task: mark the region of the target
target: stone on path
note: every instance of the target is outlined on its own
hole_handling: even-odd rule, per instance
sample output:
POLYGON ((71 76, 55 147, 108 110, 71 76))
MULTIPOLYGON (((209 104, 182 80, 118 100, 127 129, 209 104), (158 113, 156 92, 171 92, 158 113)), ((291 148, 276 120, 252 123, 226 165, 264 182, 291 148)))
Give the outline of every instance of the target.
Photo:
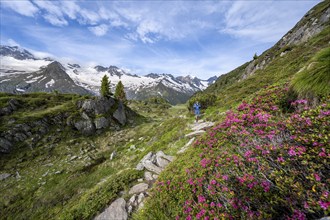
POLYGON ((193 124, 191 130, 196 131, 200 130, 204 130, 213 126, 214 126, 215 123, 213 122, 205 122, 201 123, 193 124))
POLYGON ((197 130, 199 131, 195 131, 185 135, 185 137, 192 137, 199 136, 205 133, 205 131, 203 130, 197 130))
POLYGON ((148 188, 148 184, 144 183, 140 183, 134 186, 129 190, 129 194, 131 195, 132 194, 137 194, 143 192, 145 192, 148 188))
POLYGON ((152 181, 153 180, 152 173, 148 171, 147 170, 144 174, 144 176, 145 180, 150 181, 152 181))
POLYGON ((152 163, 152 161, 146 160, 145 162, 144 160, 143 166, 148 170, 157 174, 160 174, 162 172, 163 168, 159 167, 152 163))
POLYGON ((125 208, 126 204, 125 200, 122 198, 118 198, 120 199, 115 200, 106 210, 97 216, 94 220, 127 220, 128 216, 125 208))
POLYGON ((190 142, 188 142, 176 153, 179 154, 180 154, 186 151, 190 145, 194 142, 195 138, 195 137, 192 138, 188 141, 190 142))
POLYGON ((150 160, 151 160, 152 156, 153 158, 153 154, 154 153, 150 152, 148 154, 143 157, 141 161, 140 161, 136 167, 136 170, 142 170, 144 169, 144 165, 143 165, 145 161, 150 160))

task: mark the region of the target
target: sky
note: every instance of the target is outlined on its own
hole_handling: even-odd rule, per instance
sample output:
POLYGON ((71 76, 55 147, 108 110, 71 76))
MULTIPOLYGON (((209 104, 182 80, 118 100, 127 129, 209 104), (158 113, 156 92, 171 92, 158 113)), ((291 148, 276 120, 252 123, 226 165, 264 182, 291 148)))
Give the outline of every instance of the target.
POLYGON ((80 1, 66 0, 62 1, 22 0, 0 0, 0 45, 20 46, 27 49, 39 57, 52 57, 62 61, 72 62, 87 65, 100 65, 107 66, 114 65, 134 74, 144 75, 150 73, 167 73, 175 75, 191 75, 206 79, 212 76, 226 73, 252 59, 255 53, 260 54, 273 45, 299 21, 319 0, 263 0, 255 1, 251 0, 239 1, 159 1, 153 0, 145 1, 141 0, 131 1, 94 1, 90 0, 80 1))

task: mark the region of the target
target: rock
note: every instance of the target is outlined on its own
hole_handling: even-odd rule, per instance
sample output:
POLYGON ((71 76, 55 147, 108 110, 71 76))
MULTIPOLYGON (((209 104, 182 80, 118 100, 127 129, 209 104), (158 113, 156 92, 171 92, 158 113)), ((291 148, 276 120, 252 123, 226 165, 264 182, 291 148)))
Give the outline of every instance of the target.
POLYGON ((131 145, 129 149, 131 150, 135 150, 136 148, 136 146, 135 145, 131 145))
POLYGON ((106 114, 111 108, 115 103, 114 99, 112 98, 100 97, 96 97, 98 98, 86 100, 81 103, 78 104, 78 107, 81 107, 85 112, 96 115, 102 114, 106 114))
POLYGON ((21 177, 18 171, 16 171, 16 178, 17 180, 21 178, 21 177))
POLYGON ((156 179, 160 176, 158 175, 154 174, 152 175, 153 179, 156 179))
POLYGON ((133 210, 133 208, 130 204, 127 209, 128 214, 131 214, 133 210))
POLYGON ((140 182, 143 182, 143 179, 141 178, 136 181, 140 182))
POLYGON ((197 130, 199 131, 195 131, 190 133, 184 136, 186 137, 190 137, 199 136, 205 133, 205 131, 203 130, 197 130))
POLYGON ((91 120, 80 120, 74 123, 75 128, 84 134, 89 135, 91 135, 95 133, 95 126, 91 120))
POLYGON ((76 155, 72 156, 69 160, 70 161, 72 161, 78 158, 78 156, 74 156, 76 155))
POLYGON ((116 151, 115 151, 113 152, 112 152, 110 156, 110 160, 113 160, 116 155, 116 151))
POLYGON ((106 210, 97 216, 94 220, 127 220, 128 216, 125 208, 126 204, 125 200, 122 198, 118 198, 120 199, 115 200, 106 210))
POLYGON ((117 109, 114 113, 113 116, 121 125, 125 125, 127 121, 125 110, 125 108, 122 102, 120 101, 117 109))
POLYGON ((143 164, 146 169, 157 174, 160 174, 162 172, 163 168, 159 167, 154 164, 149 160, 145 160, 143 164))
POLYGON ((152 181, 153 180, 152 173, 148 171, 147 170, 144 174, 144 178, 148 181, 152 181))
POLYGON ((192 138, 188 141, 190 142, 188 142, 176 153, 179 154, 180 154, 186 151, 190 145, 194 142, 195 138, 195 137, 192 138))
POLYGON ((138 196, 137 203, 139 204, 143 201, 145 197, 144 193, 140 193, 138 196))
POLYGON ((86 120, 90 120, 90 117, 84 112, 82 112, 81 115, 82 118, 86 120))
POLYGON ((156 163, 159 167, 164 168, 171 162, 167 160, 160 156, 157 156, 156 159, 156 163))
POLYGON ((160 151, 159 150, 156 154, 156 158, 157 156, 160 157, 165 158, 167 160, 171 162, 173 161, 175 157, 173 156, 166 155, 164 152, 160 151))
POLYGON ((109 126, 109 121, 104 117, 99 117, 101 118, 97 118, 94 120, 95 126, 96 129, 100 129, 105 128, 109 126))
POLYGON ((200 130, 204 130, 213 126, 214 126, 215 123, 213 122, 202 122, 204 123, 200 123, 196 125, 194 125, 191 129, 191 130, 196 131, 200 130))
POLYGON ((128 203, 128 205, 137 206, 137 202, 136 198, 137 200, 137 196, 135 193, 128 201, 127 205, 128 203))
POLYGON ((318 220, 330 220, 330 216, 327 216, 323 217, 320 219, 318 220))
POLYGON ((150 153, 146 154, 138 164, 136 168, 138 170, 143 170, 144 168, 144 167, 143 163, 147 160, 151 160, 152 156, 153 156, 153 152, 148 152, 150 153))
POLYGON ((2 138, 0 136, 0 153, 8 153, 10 152, 10 148, 13 146, 12 143, 7 140, 8 139, 2 138))
POLYGON ((10 177, 12 175, 7 173, 3 173, 1 174, 0 175, 0 181, 3 180, 4 180, 10 177))
POLYGON ((61 171, 56 171, 55 174, 61 174, 63 172, 61 171))
POLYGON ((134 186, 129 190, 129 194, 137 194, 143 192, 145 192, 148 188, 148 184, 144 183, 140 183, 134 186))

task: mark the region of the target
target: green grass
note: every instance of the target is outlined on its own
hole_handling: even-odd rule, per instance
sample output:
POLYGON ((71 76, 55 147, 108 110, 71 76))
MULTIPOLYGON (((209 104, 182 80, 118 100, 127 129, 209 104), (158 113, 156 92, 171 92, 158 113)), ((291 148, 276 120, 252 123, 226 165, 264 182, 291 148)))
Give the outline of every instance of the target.
MULTIPOLYGON (((285 47, 280 50, 276 50, 276 47, 272 48, 261 55, 258 59, 262 59, 265 55, 273 54, 275 58, 262 70, 258 70, 252 75, 243 80, 238 81, 239 77, 244 73, 242 72, 248 64, 245 64, 239 67, 228 74, 220 77, 218 81, 214 85, 210 87, 201 94, 214 94, 217 96, 217 100, 212 104, 219 109, 229 109, 241 101, 247 98, 259 90, 275 83, 289 83, 296 74, 303 68, 304 68, 309 61, 315 59, 320 59, 312 65, 310 71, 317 73, 316 77, 312 77, 308 74, 300 76, 306 78, 301 83, 319 79, 327 74, 324 79, 326 79, 329 75, 329 71, 327 49, 320 51, 324 48, 329 48, 328 43, 330 40, 330 28, 329 26, 320 33, 306 42, 298 46, 285 47), (280 55, 284 49, 288 52, 282 57, 280 55), (313 56, 319 52, 319 58, 313 56)), ((325 87, 328 82, 324 80, 323 85, 315 89, 320 92, 322 89, 322 92, 328 91, 325 87)), ((299 85, 301 92, 304 87, 303 85, 299 85)), ((215 114, 212 118, 217 118, 215 114)), ((213 112, 217 114, 218 110, 213 112)), ((306 87, 307 83, 304 84, 306 87)), ((304 90, 306 91, 308 87, 304 90)))
POLYGON ((304 97, 310 97, 325 96, 330 95, 330 46, 318 52, 311 60, 300 72, 296 74, 292 81, 292 88, 299 96, 304 97))
MULTIPOLYGON (((10 155, 0 155, 0 173, 9 173, 13 175, 0 183, 0 190, 2 194, 0 201, 0 212, 1 218, 8 219, 90 219, 100 212, 116 198, 121 191, 127 191, 132 184, 136 183, 136 179, 142 177, 143 173, 135 171, 134 168, 144 155, 151 151, 163 150, 167 154, 174 155, 188 140, 184 136, 187 125, 191 119, 187 115, 188 111, 185 105, 170 107, 164 102, 159 107, 156 103, 148 106, 153 114, 149 115, 145 112, 145 117, 136 117, 135 126, 127 126, 118 131, 108 130, 101 134, 86 138, 68 127, 55 126, 51 128, 47 135, 35 144, 29 144, 30 140, 20 144, 10 155), (113 151, 117 151, 117 156, 110 162, 110 156, 113 151), (129 149, 133 145, 137 146, 135 150, 129 149), (16 179, 16 171, 21 177, 16 179), (73 156, 78 157, 70 161, 73 156)), ((3 117, 7 120, 16 117, 16 123, 23 122, 28 122, 34 118, 49 117, 58 113, 69 111, 71 115, 76 100, 83 99, 85 97, 64 95, 59 97, 48 94, 31 94, 24 96, 1 94, 0 98, 7 99, 15 98, 21 103, 22 107, 10 115, 3 117)), ((136 107, 145 107, 144 103, 135 103, 136 107)), ((3 127, 8 126, 4 122, 3 127)))

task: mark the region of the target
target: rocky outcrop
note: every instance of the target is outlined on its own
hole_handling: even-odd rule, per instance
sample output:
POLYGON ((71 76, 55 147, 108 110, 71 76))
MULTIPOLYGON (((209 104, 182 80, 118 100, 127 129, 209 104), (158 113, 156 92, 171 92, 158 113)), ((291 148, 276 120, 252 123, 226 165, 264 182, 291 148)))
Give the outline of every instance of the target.
POLYGON ((120 199, 115 200, 106 210, 97 216, 94 220, 127 220, 128 216, 127 212, 126 211, 126 201, 122 198, 118 198, 120 199))
POLYGON ((0 116, 12 114, 11 113, 16 110, 21 106, 17 100, 15 99, 10 99, 8 102, 7 106, 6 106, 2 108, 0 108, 0 116))
POLYGON ((127 120, 125 109, 125 107, 123 103, 121 102, 120 101, 117 109, 114 113, 113 116, 121 125, 125 125, 127 120))
MULTIPOLYGON (((329 26, 330 14, 330 7, 325 7, 321 12, 320 8, 318 9, 314 8, 307 13, 291 30, 282 37, 280 41, 277 42, 273 48, 274 48, 278 51, 285 47, 289 47, 292 45, 297 45, 305 42, 322 31, 325 27, 329 26)), ((276 54, 271 51, 272 48, 263 53, 260 57, 250 62, 243 72, 242 77, 243 80, 249 76, 254 74, 258 70, 266 68, 269 63, 273 60, 276 54)), ((283 51, 279 54, 281 57, 285 55, 287 51, 283 51)), ((329 4, 324 2, 320 4, 329 4)), ((318 5, 315 7, 321 7, 318 5)))
POLYGON ((51 117, 47 117, 34 121, 21 124, 16 124, 7 130, 0 133, 0 153, 10 153, 16 143, 26 141, 28 138, 30 141, 28 145, 32 148, 44 135, 48 133, 52 125, 61 126, 65 126, 65 121, 68 116, 68 113, 63 113, 56 116, 51 117))
POLYGON ((116 100, 112 98, 100 97, 95 97, 91 99, 80 101, 77 104, 78 110, 79 108, 80 115, 74 118, 70 118, 68 124, 72 125, 77 130, 86 135, 91 135, 95 133, 100 130, 110 127, 116 129, 120 126, 127 124, 129 118, 136 115, 133 111, 128 108, 120 101, 116 100))

